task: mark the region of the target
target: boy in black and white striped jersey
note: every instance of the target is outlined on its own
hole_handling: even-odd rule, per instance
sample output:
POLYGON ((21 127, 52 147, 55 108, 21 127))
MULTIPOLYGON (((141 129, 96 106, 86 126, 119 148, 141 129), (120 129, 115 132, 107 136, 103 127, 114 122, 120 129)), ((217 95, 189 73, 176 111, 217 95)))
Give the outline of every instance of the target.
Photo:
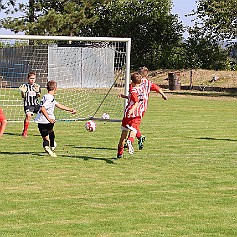
POLYGON ((38 112, 40 107, 38 98, 40 97, 41 91, 40 85, 39 85, 35 83, 36 79, 36 73, 34 72, 29 72, 27 76, 28 82, 29 83, 22 84, 19 88, 21 92, 21 95, 24 100, 24 111, 26 116, 24 122, 24 128, 22 134, 23 137, 27 137, 28 128, 30 123, 31 118, 33 114, 38 112))

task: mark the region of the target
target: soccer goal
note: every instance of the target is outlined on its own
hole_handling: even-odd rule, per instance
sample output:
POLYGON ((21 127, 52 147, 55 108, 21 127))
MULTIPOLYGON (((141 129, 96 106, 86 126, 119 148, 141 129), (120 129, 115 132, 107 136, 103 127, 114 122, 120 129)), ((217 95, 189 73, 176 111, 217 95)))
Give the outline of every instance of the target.
POLYGON ((103 119, 102 116, 105 113, 109 115, 109 121, 119 121, 122 119, 124 106, 125 102, 117 96, 121 93, 127 94, 129 84, 130 72, 130 62, 131 38, 88 37, 49 36, 5 35, 0 35, 0 105, 9 121, 22 121, 25 117, 23 109, 23 103, 19 89, 20 84, 27 82, 27 73, 35 70, 37 77, 36 83, 41 85, 42 91, 42 96, 46 91, 46 83, 50 80, 55 80, 58 84, 58 90, 55 97, 58 102, 73 108, 77 109, 77 115, 72 115, 62 110, 54 109, 57 119, 63 121, 86 120, 91 118, 96 119, 103 119))

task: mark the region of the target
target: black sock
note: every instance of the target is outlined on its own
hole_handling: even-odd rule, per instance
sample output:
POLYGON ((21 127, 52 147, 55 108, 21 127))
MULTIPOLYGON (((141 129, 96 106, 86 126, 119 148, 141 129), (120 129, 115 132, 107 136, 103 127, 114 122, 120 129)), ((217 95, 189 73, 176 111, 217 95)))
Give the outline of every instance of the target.
POLYGON ((50 145, 50 147, 54 147, 54 142, 55 136, 54 131, 53 131, 49 133, 50 145))
POLYGON ((48 146, 49 146, 49 141, 48 140, 44 140, 43 143, 43 147, 48 146))

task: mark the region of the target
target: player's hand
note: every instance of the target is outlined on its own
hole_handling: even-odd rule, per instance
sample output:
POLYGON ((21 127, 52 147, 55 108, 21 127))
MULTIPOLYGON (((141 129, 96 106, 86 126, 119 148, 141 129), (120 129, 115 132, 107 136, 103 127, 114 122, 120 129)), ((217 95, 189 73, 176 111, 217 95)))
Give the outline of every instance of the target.
POLYGON ((49 122, 53 124, 57 122, 56 121, 55 119, 48 119, 49 122))
POLYGON ((71 109, 70 112, 72 114, 76 114, 77 111, 73 109, 71 109))
POLYGON ((40 91, 40 85, 35 83, 33 86, 33 90, 37 93, 41 92, 40 91))
POLYGON ((123 98, 127 99, 127 96, 123 94, 119 94, 118 96, 119 98, 123 98))
POLYGON ((22 84, 21 86, 20 84, 19 90, 24 93, 26 93, 27 89, 27 88, 26 84, 22 84))

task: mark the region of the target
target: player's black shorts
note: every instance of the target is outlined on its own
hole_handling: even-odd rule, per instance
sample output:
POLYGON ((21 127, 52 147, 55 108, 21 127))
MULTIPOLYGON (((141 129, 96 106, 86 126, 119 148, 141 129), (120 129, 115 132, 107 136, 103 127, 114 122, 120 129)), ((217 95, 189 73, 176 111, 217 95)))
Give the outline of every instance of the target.
POLYGON ((55 123, 48 123, 46 124, 38 123, 38 128, 42 137, 45 137, 49 135, 49 131, 53 130, 54 124, 55 123))
POLYGON ((35 114, 38 113, 39 109, 40 109, 40 105, 37 105, 33 106, 24 106, 24 108, 25 114, 29 113, 33 114, 34 112, 35 114))

